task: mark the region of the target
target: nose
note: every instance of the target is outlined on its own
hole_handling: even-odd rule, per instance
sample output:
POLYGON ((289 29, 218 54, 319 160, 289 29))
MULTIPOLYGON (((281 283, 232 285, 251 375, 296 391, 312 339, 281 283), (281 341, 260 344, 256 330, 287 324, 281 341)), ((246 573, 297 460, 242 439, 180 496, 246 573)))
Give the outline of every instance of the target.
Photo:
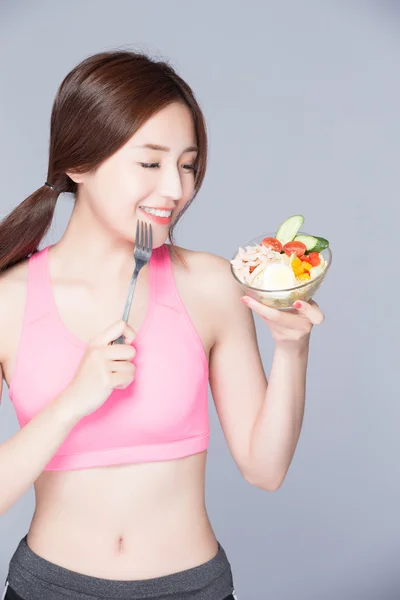
POLYGON ((160 181, 160 187, 159 192, 162 197, 175 201, 179 201, 182 197, 183 192, 181 178, 179 172, 177 168, 171 166, 170 168, 166 168, 160 181))

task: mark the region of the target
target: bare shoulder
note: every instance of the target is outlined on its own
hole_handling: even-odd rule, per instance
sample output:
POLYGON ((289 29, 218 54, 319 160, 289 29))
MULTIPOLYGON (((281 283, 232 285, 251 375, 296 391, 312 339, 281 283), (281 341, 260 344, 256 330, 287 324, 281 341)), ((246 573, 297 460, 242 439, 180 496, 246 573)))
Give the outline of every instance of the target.
POLYGON ((201 306, 201 313, 213 332, 214 340, 220 339, 235 323, 235 327, 253 328, 251 311, 239 300, 244 294, 241 287, 232 275, 229 260, 214 254, 206 252, 188 250, 183 248, 177 247, 178 252, 186 264, 186 267, 172 251, 172 259, 176 276, 181 280, 182 288, 190 289, 189 295, 196 298, 196 303, 201 306))
POLYGON ((28 260, 25 260, 10 268, 0 275, 0 364, 8 357, 10 345, 14 345, 16 332, 21 324, 25 304, 28 272, 28 260))
POLYGON ((172 260, 176 268, 185 270, 188 277, 192 280, 198 282, 199 287, 203 289, 204 293, 216 300, 220 299, 222 294, 227 294, 231 297, 237 298, 243 295, 242 291, 239 285, 232 276, 231 267, 229 260, 217 255, 207 252, 190 250, 176 246, 178 253, 183 259, 186 264, 186 268, 172 250, 171 252, 172 260))

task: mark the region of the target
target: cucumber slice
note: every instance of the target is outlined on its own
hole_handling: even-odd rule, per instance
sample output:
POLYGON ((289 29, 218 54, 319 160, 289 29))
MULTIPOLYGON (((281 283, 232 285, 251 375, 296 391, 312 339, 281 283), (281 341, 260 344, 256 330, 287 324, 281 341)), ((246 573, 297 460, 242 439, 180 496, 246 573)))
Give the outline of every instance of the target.
POLYGON ((323 251, 325 249, 329 247, 329 242, 327 239, 320 237, 318 237, 317 240, 318 240, 316 245, 312 250, 313 252, 317 252, 319 253, 323 251))
POLYGON ((293 240, 302 226, 305 218, 301 215, 294 215, 283 222, 276 233, 276 237, 283 245, 293 240))
POLYGON ((296 236, 294 241, 299 241, 305 244, 307 249, 306 252, 307 254, 311 252, 320 252, 325 249, 329 246, 329 241, 324 238, 320 237, 305 235, 299 235, 301 236, 296 236))
POLYGON ((313 236, 305 235, 299 235, 294 238, 294 242, 295 241, 301 242, 306 246, 307 252, 311 252, 316 246, 318 242, 318 238, 313 236))

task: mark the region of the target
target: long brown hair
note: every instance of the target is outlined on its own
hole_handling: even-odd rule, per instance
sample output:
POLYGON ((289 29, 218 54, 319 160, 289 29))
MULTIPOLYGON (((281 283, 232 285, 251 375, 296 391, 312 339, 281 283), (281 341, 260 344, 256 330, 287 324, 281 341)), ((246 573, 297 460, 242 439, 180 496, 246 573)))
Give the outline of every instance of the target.
POLYGON ((169 233, 170 242, 174 243, 173 233, 175 225, 199 191, 205 175, 207 156, 207 135, 204 117, 192 90, 168 63, 154 60, 146 55, 134 52, 117 50, 100 53, 86 58, 65 77, 55 97, 51 117, 49 157, 47 181, 52 187, 44 185, 19 204, 0 224, 0 273, 38 251, 38 246, 50 227, 59 194, 65 192, 76 194, 78 186, 66 175, 66 171, 87 172, 93 170, 125 144, 136 131, 153 115, 174 101, 184 102, 192 112, 199 150, 196 167, 195 192, 171 226, 169 233))

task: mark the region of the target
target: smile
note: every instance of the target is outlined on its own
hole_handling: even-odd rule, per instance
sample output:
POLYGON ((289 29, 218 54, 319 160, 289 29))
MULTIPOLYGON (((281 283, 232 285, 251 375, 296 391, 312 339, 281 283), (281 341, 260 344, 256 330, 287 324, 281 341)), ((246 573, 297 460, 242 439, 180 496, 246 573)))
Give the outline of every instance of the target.
POLYGON ((141 210, 150 215, 163 218, 167 218, 171 217, 173 211, 171 210, 160 209, 156 209, 144 207, 140 207, 141 210))

